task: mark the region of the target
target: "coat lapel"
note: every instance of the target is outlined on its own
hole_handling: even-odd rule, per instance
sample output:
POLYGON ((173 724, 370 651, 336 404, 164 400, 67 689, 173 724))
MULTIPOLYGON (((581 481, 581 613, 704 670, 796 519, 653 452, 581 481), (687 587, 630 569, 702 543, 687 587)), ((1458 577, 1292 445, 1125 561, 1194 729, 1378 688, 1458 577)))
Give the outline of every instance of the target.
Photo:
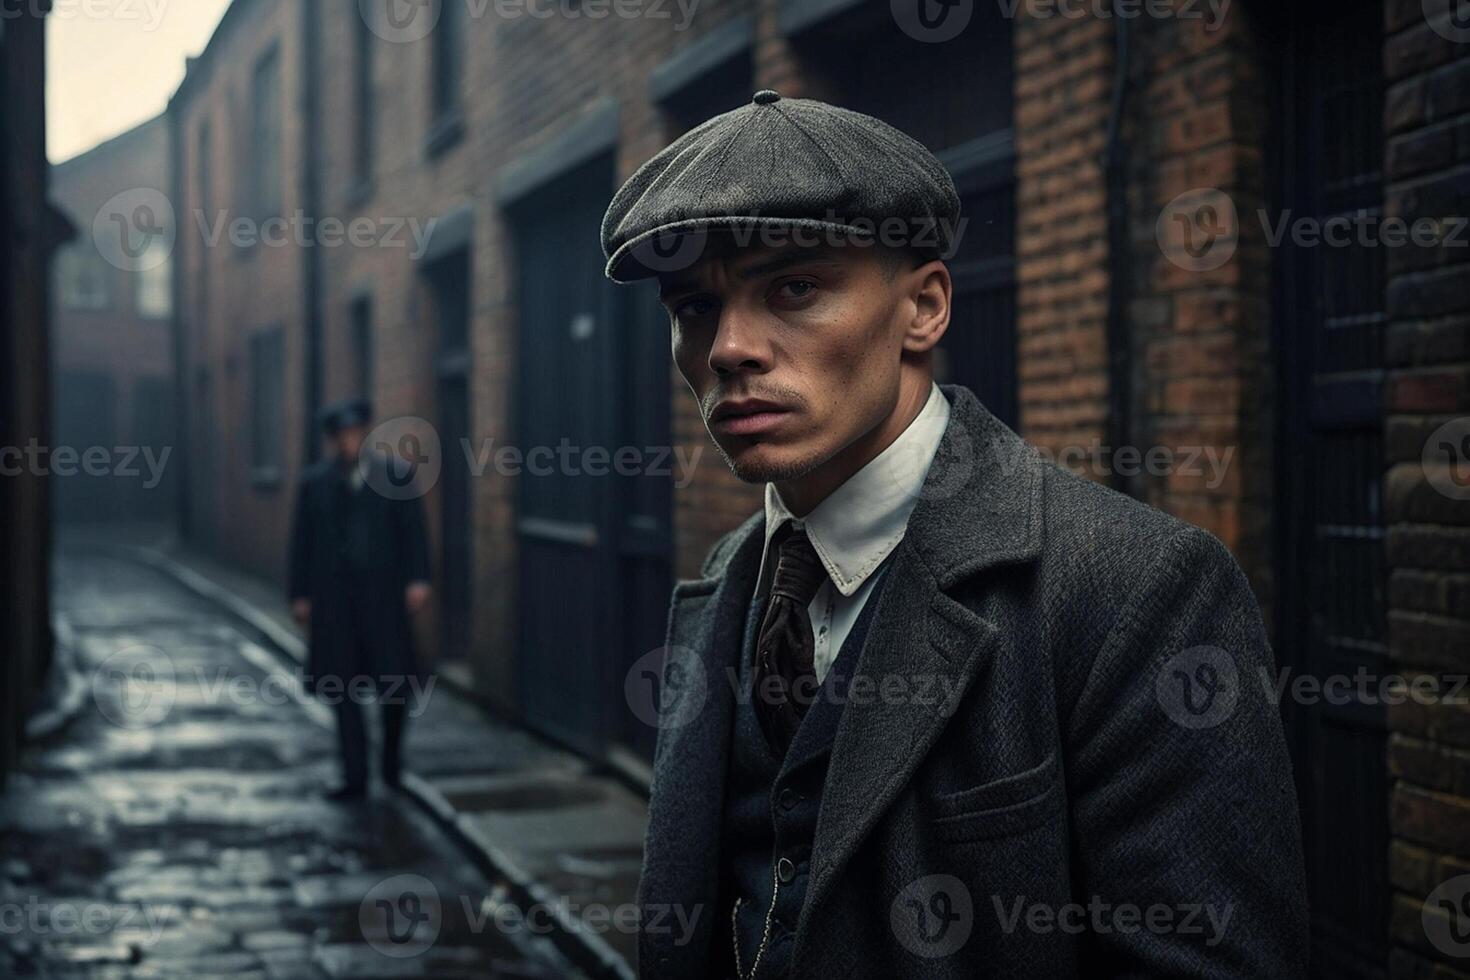
POLYGON ((651 787, 643 875, 638 896, 646 918, 640 944, 640 977, 692 977, 701 975, 716 911, 725 784, 734 706, 729 670, 738 671, 741 638, 763 546, 762 521, 753 518, 735 532, 736 545, 726 565, 712 577, 677 586, 671 611, 660 713, 660 734, 651 787), (682 942, 677 923, 695 915, 692 938, 682 942))
POLYGON ((854 851, 903 790, 958 707, 973 680, 993 660, 998 628, 949 595, 960 583, 991 567, 1034 560, 1041 548, 1041 486, 1044 470, 1038 455, 980 405, 966 388, 944 387, 951 404, 951 418, 901 542, 856 672, 879 686, 888 678, 902 679, 913 696, 854 698, 846 705, 833 745, 813 849, 812 876, 797 935, 802 935, 854 851))

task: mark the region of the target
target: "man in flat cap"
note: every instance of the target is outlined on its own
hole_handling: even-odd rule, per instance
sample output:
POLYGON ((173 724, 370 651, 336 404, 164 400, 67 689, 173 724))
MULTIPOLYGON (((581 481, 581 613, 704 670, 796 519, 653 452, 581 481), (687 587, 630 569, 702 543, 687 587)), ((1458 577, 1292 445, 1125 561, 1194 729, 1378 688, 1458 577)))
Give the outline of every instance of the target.
POLYGON ((297 493, 289 559, 289 594, 294 618, 310 632, 307 676, 318 698, 333 706, 336 715, 343 782, 326 795, 336 802, 363 799, 368 788, 366 702, 378 703, 382 720, 381 777, 388 788, 399 786, 401 745, 412 700, 424 691, 412 641, 411 615, 423 610, 430 600, 428 543, 421 504, 417 496, 385 495, 374 489, 391 485, 378 478, 391 461, 363 447, 372 411, 364 399, 353 399, 327 406, 320 415, 333 452, 305 471, 297 493))
POLYGON ((673 355, 718 447, 739 479, 764 486, 764 507, 712 547, 698 580, 679 583, 673 597, 640 899, 639 975, 650 980, 699 978, 1302 977, 1308 942, 1298 811, 1278 709, 1257 684, 1273 663, 1255 597, 1228 550, 1208 533, 1044 461, 963 387, 935 385, 932 352, 951 322, 952 283, 945 259, 963 228, 953 181, 928 149, 876 118, 763 90, 749 104, 702 124, 653 157, 615 195, 601 227, 608 277, 620 282, 655 276, 671 322, 673 355))

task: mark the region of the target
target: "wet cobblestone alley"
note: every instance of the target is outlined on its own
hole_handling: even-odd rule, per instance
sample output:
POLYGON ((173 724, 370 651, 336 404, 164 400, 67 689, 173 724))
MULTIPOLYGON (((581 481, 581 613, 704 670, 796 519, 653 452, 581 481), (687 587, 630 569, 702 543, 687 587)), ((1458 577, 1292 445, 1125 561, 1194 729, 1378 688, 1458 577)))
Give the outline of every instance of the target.
POLYGON ((194 978, 452 977, 557 977, 578 975, 543 937, 495 926, 504 913, 502 883, 487 881, 412 800, 380 791, 361 805, 331 804, 319 795, 337 780, 333 732, 293 697, 288 668, 238 630, 229 617, 152 569, 118 558, 63 554, 57 559, 55 606, 62 637, 72 645, 86 696, 79 718, 31 748, 0 799, 0 977, 194 978))

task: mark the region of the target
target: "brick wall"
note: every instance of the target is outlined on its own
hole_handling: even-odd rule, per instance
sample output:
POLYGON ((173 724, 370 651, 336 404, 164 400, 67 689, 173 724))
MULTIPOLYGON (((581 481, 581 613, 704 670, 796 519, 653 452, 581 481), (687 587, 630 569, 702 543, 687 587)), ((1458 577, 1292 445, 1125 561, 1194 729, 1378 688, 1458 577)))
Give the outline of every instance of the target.
POLYGON ((1271 258, 1257 214, 1267 205, 1264 159, 1271 101, 1264 42, 1245 5, 1235 5, 1218 24, 1206 19, 1139 19, 1129 115, 1131 147, 1129 202, 1133 261, 1130 287, 1131 445, 1145 452, 1157 446, 1176 454, 1167 474, 1144 471, 1127 483, 1127 490, 1157 507, 1211 531, 1232 549, 1265 604, 1271 597, 1272 438, 1274 389, 1269 333, 1271 321, 1271 258), (1181 195, 1203 190, 1234 208, 1237 239, 1229 258, 1216 268, 1199 268, 1182 254, 1181 225, 1165 221, 1161 239, 1158 220, 1181 195))
POLYGON ((173 258, 183 286, 177 315, 182 335, 184 385, 188 386, 189 504, 196 541, 260 575, 282 582, 291 490, 300 473, 305 331, 301 250, 294 245, 237 247, 228 231, 213 239, 222 214, 226 222, 249 215, 252 77, 261 58, 274 48, 279 58, 282 106, 282 213, 289 216, 303 207, 297 175, 301 170, 303 138, 300 104, 300 35, 296 5, 274 0, 250 0, 232 6, 203 59, 196 62, 171 107, 181 149, 180 199, 174 203, 181 229, 173 258), (278 480, 258 481, 251 472, 250 338, 262 330, 282 328, 285 340, 285 377, 280 444, 281 473, 278 480), (201 134, 206 133, 211 197, 201 199, 201 134), (207 395, 199 386, 207 376, 207 395))
POLYGON ((1015 61, 1016 233, 1018 364, 1021 432, 1033 443, 1053 451, 1104 441, 1107 416, 1106 318, 1108 293, 1106 191, 1102 162, 1113 62, 1112 25, 1096 18, 1037 17, 1024 4, 1014 26, 1015 61))
MULTIPOLYGON (((1462 247, 1400 248, 1389 251, 1386 417, 1386 479, 1389 650, 1397 671, 1407 675, 1464 675, 1470 668, 1470 498, 1452 479, 1451 463, 1438 446, 1470 434, 1470 251, 1462 247)), ((1393 887, 1391 976, 1398 977, 1470 977, 1470 963, 1430 943, 1420 917, 1426 898, 1441 882, 1470 873, 1470 710, 1462 693, 1459 704, 1412 702, 1390 708, 1389 770, 1392 778, 1390 871, 1393 887)), ((1430 26, 1418 1, 1392 0, 1387 4, 1385 50, 1386 213, 1408 220, 1470 215, 1470 35, 1454 42, 1430 26)), ((1439 29, 1450 32, 1448 6, 1432 4, 1439 29)), ((1465 457, 1460 456, 1459 480, 1466 480, 1465 457)))

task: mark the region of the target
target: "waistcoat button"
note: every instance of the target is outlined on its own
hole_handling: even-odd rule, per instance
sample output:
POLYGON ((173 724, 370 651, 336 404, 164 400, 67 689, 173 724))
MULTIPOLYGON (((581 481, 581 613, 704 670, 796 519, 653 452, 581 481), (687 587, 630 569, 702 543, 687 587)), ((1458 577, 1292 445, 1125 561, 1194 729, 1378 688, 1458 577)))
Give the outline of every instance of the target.
POLYGON ((796 870, 794 863, 788 858, 783 857, 778 860, 776 867, 778 880, 783 884, 788 884, 795 878, 796 870))

